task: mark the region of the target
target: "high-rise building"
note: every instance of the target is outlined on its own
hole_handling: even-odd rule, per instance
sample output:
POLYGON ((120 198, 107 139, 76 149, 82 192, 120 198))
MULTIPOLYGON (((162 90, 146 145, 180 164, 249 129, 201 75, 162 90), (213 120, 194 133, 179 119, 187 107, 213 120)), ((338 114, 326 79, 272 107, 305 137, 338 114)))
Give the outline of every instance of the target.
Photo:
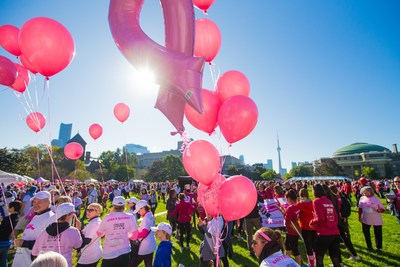
POLYGON ((72 127, 72 123, 68 124, 61 123, 60 126, 59 135, 58 139, 53 139, 51 142, 52 146, 57 146, 61 148, 63 148, 71 138, 72 127))
POLYGON ((268 159, 266 164, 263 164, 265 169, 270 170, 268 169, 273 169, 273 164, 272 159, 268 159))
POLYGON ((293 168, 297 166, 298 166, 296 162, 291 162, 291 167, 293 168))
POLYGON ((135 144, 127 144, 123 147, 130 153, 141 154, 149 153, 150 152, 147 148, 147 147, 141 145, 135 144))

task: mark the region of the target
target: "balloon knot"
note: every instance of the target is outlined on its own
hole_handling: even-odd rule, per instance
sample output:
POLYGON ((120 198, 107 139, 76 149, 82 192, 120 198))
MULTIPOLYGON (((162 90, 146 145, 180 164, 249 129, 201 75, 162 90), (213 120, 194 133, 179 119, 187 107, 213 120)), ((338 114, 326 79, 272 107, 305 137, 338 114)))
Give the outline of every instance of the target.
POLYGON ((51 79, 50 78, 46 76, 46 79, 47 81, 51 79))
POLYGON ((173 136, 174 136, 180 132, 176 131, 174 132, 170 132, 170 135, 173 136))

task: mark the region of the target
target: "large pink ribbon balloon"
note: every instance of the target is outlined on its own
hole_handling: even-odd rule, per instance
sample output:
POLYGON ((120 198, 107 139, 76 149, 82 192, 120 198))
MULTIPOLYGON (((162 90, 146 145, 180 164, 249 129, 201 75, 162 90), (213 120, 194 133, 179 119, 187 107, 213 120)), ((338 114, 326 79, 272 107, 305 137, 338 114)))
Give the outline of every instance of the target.
POLYGON ((198 200, 199 198, 201 204, 204 208, 207 214, 208 214, 214 217, 215 216, 219 215, 219 207, 218 203, 219 195, 219 191, 222 184, 226 179, 223 175, 219 174, 218 173, 213 182, 210 186, 207 186, 201 183, 199 184, 197 192, 198 194, 198 200))
POLYGON ((28 115, 26 119, 26 122, 29 128, 33 130, 34 132, 38 132, 45 126, 46 122, 46 120, 44 116, 39 112, 33 112, 28 115))
POLYGON ((49 77, 61 71, 67 67, 74 57, 75 49, 73 38, 67 29, 60 23, 52 19, 43 17, 38 17, 29 20, 22 26, 19 37, 19 44, 22 52, 26 58, 38 72, 44 76, 49 77))
POLYGON ((15 63, 14 62, 17 72, 17 76, 14 83, 10 86, 13 89, 21 93, 23 93, 26 89, 30 81, 30 77, 28 72, 25 67, 19 64, 15 63))
POLYGON ((5 50, 14 55, 17 56, 21 55, 21 51, 18 42, 18 37, 20 30, 16 27, 12 25, 2 25, 4 26, 0 26, 0 44, 5 50))
POLYGON ((221 185, 219 192, 219 199, 218 204, 220 211, 222 215, 226 221, 231 221, 240 219, 248 215, 254 208, 257 202, 257 193, 256 188, 253 182, 246 177, 241 175, 237 175, 229 178, 221 185))
POLYGON ((91 137, 95 140, 96 140, 102 135, 103 131, 103 129, 101 125, 96 123, 92 124, 89 128, 89 133, 91 137))
POLYGON ((219 153, 215 147, 210 143, 204 140, 197 140, 192 142, 185 148, 182 159, 184 167, 188 174, 195 180, 208 186, 212 183, 214 179, 221 169, 220 157, 219 153))
POLYGON ((256 125, 258 120, 258 110, 256 105, 253 100, 246 96, 238 95, 239 96, 234 96, 225 101, 221 106, 218 116, 218 124, 220 128, 221 132, 227 141, 231 144, 236 142, 244 138, 252 132, 256 125))
POLYGON ((218 94, 222 102, 223 102, 231 97, 236 95, 240 95, 249 96, 250 90, 250 85, 249 81, 246 76, 242 73, 238 71, 234 70, 230 70, 221 75, 217 81, 216 91, 218 94))
POLYGON ((82 145, 76 142, 70 142, 72 143, 68 143, 64 148, 64 154, 68 159, 72 160, 76 160, 80 158, 83 154, 83 149, 82 145))
POLYGON ((118 47, 123 55, 127 58, 130 63, 139 69, 145 66, 151 69, 156 75, 157 81, 161 86, 157 102, 156 107, 162 111, 173 124, 179 133, 183 131, 183 127, 182 123, 183 117, 184 102, 186 101, 198 111, 202 113, 201 91, 202 79, 202 75, 204 64, 204 58, 194 57, 187 48, 193 43, 193 31, 189 29, 194 28, 194 16, 193 6, 191 0, 161 1, 164 11, 167 44, 170 48, 159 45, 145 34, 141 28, 139 18, 144 0, 111 0, 109 10, 109 23, 112 35, 118 47), (184 27, 183 30, 179 27, 184 27))
POLYGON ((118 103, 114 108, 114 114, 117 119, 118 120, 123 123, 124 122, 127 120, 130 114, 130 110, 129 106, 123 103, 118 103))
POLYGON ((16 67, 12 61, 7 58, 0 55, 0 83, 1 85, 10 86, 15 82, 17 75, 17 71, 16 67))
POLYGON ((196 28, 194 52, 194 55, 198 56, 205 57, 206 62, 211 62, 215 58, 218 53, 220 49, 222 39, 221 38, 221 34, 219 29, 217 25, 212 21, 208 19, 205 18, 196 20, 196 28))
POLYGON ((185 115, 188 121, 196 128, 209 134, 213 132, 216 127, 218 120, 218 114, 221 104, 218 96, 215 92, 204 89, 202 91, 203 110, 203 114, 198 113, 195 109, 188 105, 185 106, 185 115))

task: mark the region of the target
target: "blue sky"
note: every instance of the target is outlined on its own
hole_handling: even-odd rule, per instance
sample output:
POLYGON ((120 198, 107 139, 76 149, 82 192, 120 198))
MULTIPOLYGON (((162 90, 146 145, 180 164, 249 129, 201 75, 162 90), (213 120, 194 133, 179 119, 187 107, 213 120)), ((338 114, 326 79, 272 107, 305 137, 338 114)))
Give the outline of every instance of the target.
MULTIPOLYGON (((206 17, 217 23, 222 35, 222 47, 214 62, 220 73, 230 70, 238 70, 244 73, 250 81, 251 87, 250 97, 256 102, 259 110, 258 125, 249 136, 229 147, 219 133, 210 137, 190 126, 188 122, 184 122, 190 137, 211 141, 223 154, 244 155, 246 163, 257 163, 272 159, 277 170, 276 136, 279 132, 283 167, 289 168, 291 161, 309 161, 332 155, 337 149, 355 142, 367 142, 391 148, 394 143, 400 144, 400 130, 398 105, 400 93, 400 2, 393 0, 380 1, 376 0, 350 1, 344 0, 274 1, 264 0, 238 1, 216 0, 206 17)), ((169 122, 154 106, 158 89, 156 85, 146 86, 140 82, 138 73, 121 54, 114 43, 108 25, 108 0, 69 1, 19 0, 10 1, 0 0, 0 25, 11 24, 20 28, 26 20, 40 16, 50 17, 62 23, 71 33, 75 42, 76 54, 71 64, 63 71, 50 79, 50 94, 43 93, 43 78, 39 76, 28 86, 31 97, 38 91, 39 111, 47 116, 48 123, 42 134, 35 134, 25 124, 26 113, 24 107, 30 101, 16 95, 4 86, 0 86, 0 111, 2 115, 0 137, 0 147, 21 148, 28 144, 49 143, 51 138, 58 138, 59 123, 73 123, 73 134, 79 131, 88 143, 87 148, 95 155, 104 150, 113 150, 127 143, 136 143, 146 146, 152 151, 174 149, 181 138, 168 134, 175 129, 169 122), (131 117, 122 125, 113 117, 113 106, 122 101, 131 107, 131 117), (89 137, 88 128, 93 123, 103 124, 104 135, 95 142, 89 137)), ((160 44, 164 43, 164 29, 161 6, 157 0, 146 0, 141 15, 141 23, 146 33, 160 44)), ((214 88, 209 68, 207 64, 204 70, 203 87, 209 89, 214 88)), ((0 48, 0 54, 16 62, 15 57, 0 48)), ((196 19, 205 17, 200 11, 196 10, 196 19)))

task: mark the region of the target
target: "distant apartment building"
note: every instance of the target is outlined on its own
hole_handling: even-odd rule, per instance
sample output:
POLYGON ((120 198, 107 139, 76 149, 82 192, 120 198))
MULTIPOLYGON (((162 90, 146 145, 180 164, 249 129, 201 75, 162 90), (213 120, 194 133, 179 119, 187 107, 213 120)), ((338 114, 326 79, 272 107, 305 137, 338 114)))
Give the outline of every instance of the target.
POLYGON ((59 148, 64 148, 67 143, 71 138, 72 127, 72 123, 68 124, 61 123, 60 126, 58 139, 54 139, 51 141, 51 145, 54 146, 61 147, 59 148))
POLYGON ((135 144, 127 144, 124 146, 124 150, 126 149, 127 152, 137 154, 141 154, 150 153, 150 152, 147 148, 147 147, 141 145, 135 144))
POLYGON ((273 169, 273 163, 272 159, 268 159, 267 162, 268 163, 263 164, 263 167, 268 170, 273 169))

